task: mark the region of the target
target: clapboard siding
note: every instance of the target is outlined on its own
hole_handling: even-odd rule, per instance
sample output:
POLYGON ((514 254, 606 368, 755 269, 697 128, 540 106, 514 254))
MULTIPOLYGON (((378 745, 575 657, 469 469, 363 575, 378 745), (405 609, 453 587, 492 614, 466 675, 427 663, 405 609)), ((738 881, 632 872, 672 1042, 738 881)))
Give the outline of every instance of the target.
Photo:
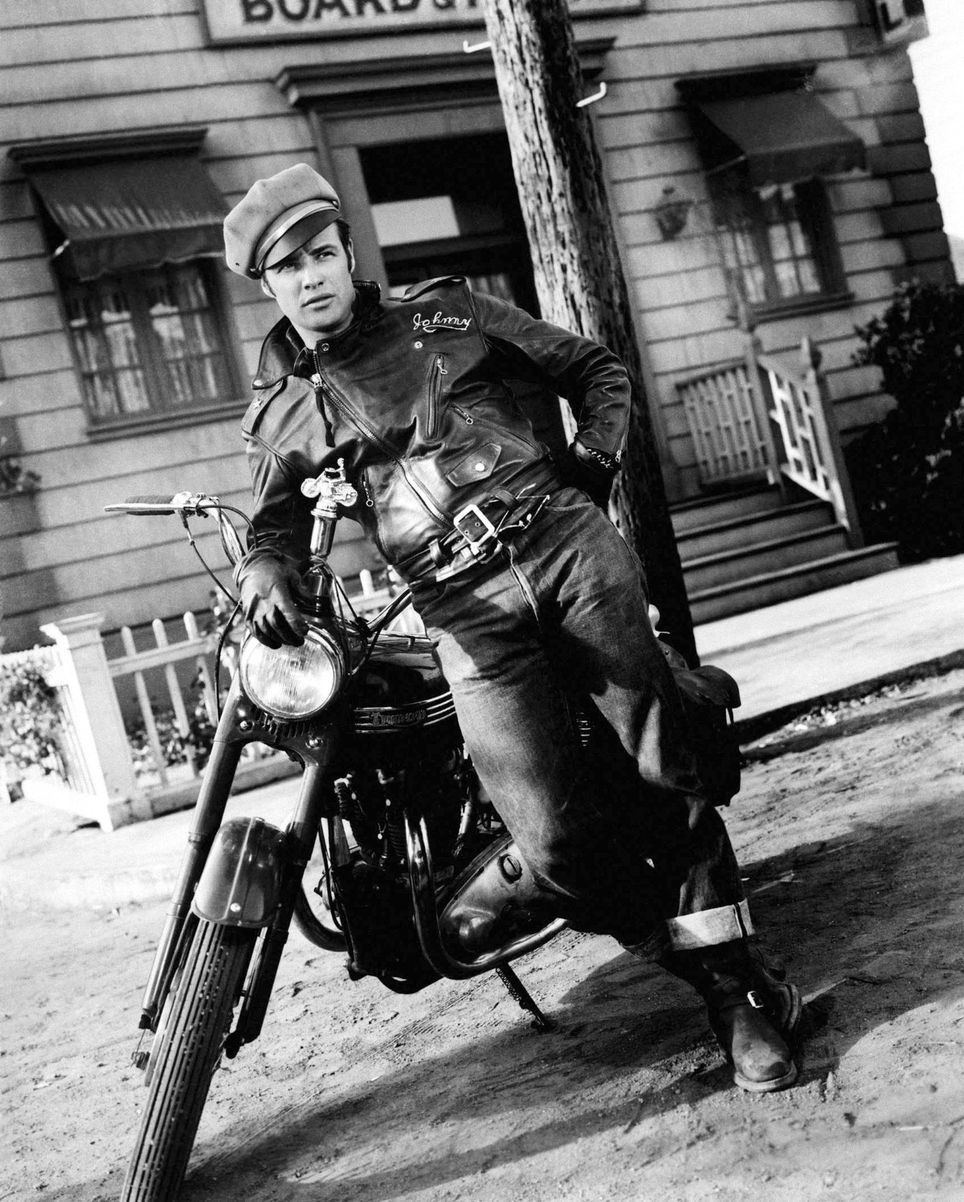
MULTIPOLYGON (((40 411, 53 412, 79 404, 79 396, 74 371, 61 369, 39 372, 18 378, 15 387, 9 389, 10 399, 6 402, 3 412, 6 417, 17 417, 40 411)), ((4 350, 4 364, 9 368, 7 352, 4 350)))
MULTIPOLYGON (((0 591, 9 646, 34 641, 37 622, 82 609, 105 610, 111 627, 204 606, 210 583, 196 569, 177 522, 110 518, 102 505, 132 493, 198 488, 245 502, 249 477, 237 428, 240 406, 205 424, 99 440, 90 437, 38 213, 24 177, 4 153, 12 141, 186 124, 208 127, 201 158, 229 205, 252 183, 298 160, 316 162, 312 131, 303 114, 291 109, 273 81, 288 66, 315 61, 344 64, 458 50, 463 29, 232 47, 205 47, 197 0, 7 0, 0 14, 0 361, 0 429, 43 483, 35 495, 0 501, 0 591)), ((793 356, 804 333, 818 341, 843 429, 860 429, 887 409, 873 370, 854 365, 854 325, 881 311, 896 281, 911 272, 941 272, 946 249, 910 64, 904 49, 879 52, 869 31, 859 27, 856 0, 649 0, 639 11, 579 22, 578 36, 615 36, 603 68, 609 95, 592 109, 656 405, 677 471, 670 484, 684 493, 697 487, 693 450, 675 385, 681 374, 740 355, 745 340, 732 318, 699 159, 675 82, 689 74, 815 61, 814 86, 822 99, 867 145, 871 170, 835 177, 827 186, 852 303, 828 311, 762 323, 756 331, 766 350, 793 356), (672 243, 661 240, 652 211, 667 183, 696 202, 685 234, 672 243)), ((223 272, 242 380, 254 374, 263 336, 277 309, 252 284, 223 272)), ((348 523, 335 553, 338 570, 351 572, 373 555, 348 523)), ((345 147, 368 136, 365 113, 338 121, 336 141, 345 147)), ((491 128, 495 103, 472 109, 481 127, 491 128)))
MULTIPOLYGON (((47 534, 45 540, 20 540, 19 562, 11 563, 5 555, 0 580, 53 569, 60 580, 67 581, 75 570, 85 574, 84 579, 92 575, 134 584, 144 577, 142 567, 151 554, 163 559, 168 571, 179 574, 187 567, 193 568, 193 555, 177 519, 158 517, 118 517, 107 515, 92 521, 80 521, 47 534), (139 565, 129 569, 135 574, 128 579, 124 575, 132 561, 139 565)), ((230 569, 225 561, 213 523, 198 521, 194 523, 197 543, 214 567, 225 572, 225 582, 230 585, 230 569)), ((240 507, 246 505, 247 488, 232 494, 224 494, 222 499, 240 507)), ((5 608, 10 612, 12 594, 4 583, 5 608)))
POLYGON ((46 37, 49 26, 63 26, 76 29, 105 22, 114 27, 121 23, 137 21, 157 15, 173 17, 179 14, 197 15, 196 0, 82 0, 45 0, 41 6, 34 0, 5 0, 3 30, 40 27, 46 37))
POLYGON ((731 4, 714 9, 699 3, 680 5, 669 12, 661 12, 649 5, 646 20, 630 24, 620 44, 624 46, 667 46, 677 52, 681 43, 696 45, 734 39, 752 41, 778 34, 812 34, 814 30, 844 30, 852 26, 856 19, 854 3, 837 0, 810 0, 806 3, 784 3, 774 0, 772 4, 757 6, 731 4))
POLYGON ((227 435, 221 447, 212 447, 212 453, 191 463, 164 464, 157 461, 148 469, 128 470, 127 462, 118 462, 116 472, 109 478, 69 483, 52 476, 32 498, 45 528, 51 530, 72 525, 78 521, 87 520, 129 525, 145 532, 162 531, 169 524, 164 518, 120 519, 103 514, 103 507, 131 495, 172 492, 182 489, 202 489, 226 498, 237 490, 242 494, 246 491, 247 475, 239 476, 236 464, 223 452, 229 442, 227 435))
MULTIPOLYGON (((250 498, 247 480, 221 457, 194 465, 180 465, 178 469, 140 473, 93 485, 43 489, 43 505, 36 504, 42 493, 15 501, 34 501, 34 505, 11 506, 21 510, 20 529, 43 530, 43 539, 13 541, 9 536, 16 532, 4 526, 0 541, 0 579, 72 563, 77 560, 88 561, 134 549, 180 547, 180 554, 190 555, 180 524, 176 519, 160 517, 133 517, 104 514, 104 506, 144 492, 163 494, 187 488, 208 491, 243 510, 249 508, 250 498), (219 485, 218 476, 231 477, 219 485)), ((208 539, 216 533, 212 522, 197 521, 194 525, 199 539, 208 539)), ((359 541, 360 531, 348 523, 340 533, 339 543, 359 541)), ((223 556, 212 542, 213 562, 220 563, 223 556)), ((167 567, 178 567, 167 555, 167 567)), ((4 589, 6 610, 11 610, 4 589)))
MULTIPOLYGON (((19 259, 9 258, 3 261, 3 269, 0 273, 0 304, 14 300, 29 299, 51 293, 53 289, 53 284, 48 272, 45 257, 33 256, 19 259)), ((6 326, 0 321, 0 327, 8 337, 9 332, 6 326)))
MULTIPOLYGON (((206 609, 213 586, 208 576, 199 574, 192 566, 193 555, 183 544, 181 548, 171 547, 166 555, 152 554, 165 560, 166 570, 162 595, 151 577, 149 562, 140 562, 141 578, 134 573, 122 591, 120 582, 111 577, 108 564, 98 564, 96 573, 74 572, 70 574, 51 569, 21 577, 12 596, 15 608, 10 608, 8 600, 9 581, 3 581, 4 606, 3 631, 10 645, 29 646, 38 640, 40 624, 70 615, 88 612, 103 612, 107 617, 106 631, 117 629, 120 625, 143 626, 159 615, 159 603, 170 607, 166 614, 173 617, 189 610, 200 613, 206 609)), ((340 574, 351 578, 363 565, 375 566, 366 543, 338 543, 331 556, 332 568, 340 574)), ((230 586, 229 573, 223 572, 222 579, 230 586)))
MULTIPOLYGON (((36 571, 0 577, 4 603, 4 631, 12 640, 28 645, 38 639, 37 628, 41 623, 71 614, 95 611, 105 612, 110 626, 147 624, 160 614, 159 607, 164 604, 167 616, 188 610, 201 611, 206 607, 213 582, 195 569, 196 559, 182 538, 179 546, 176 540, 153 543, 149 548, 130 551, 122 540, 119 552, 60 566, 48 565, 36 571), (159 566, 163 568, 163 592, 159 593, 156 575, 159 566)), ((376 567, 374 554, 365 542, 340 539, 330 557, 334 571, 351 578, 364 566, 376 567)), ((211 561, 218 569, 226 587, 232 587, 228 567, 220 568, 224 558, 214 537, 204 535, 211 561)))
MULTIPOLYGON (((149 55, 160 52, 197 50, 198 44, 198 16, 192 11, 186 11, 181 15, 144 12, 127 21, 117 18, 104 22, 85 19, 78 11, 79 21, 50 26, 38 31, 35 25, 25 25, 19 28, 5 28, 0 45, 0 68, 38 62, 65 66, 91 60, 103 60, 112 50, 119 56, 149 55)), ((75 1, 74 10, 89 10, 89 0, 75 1)), ((34 8, 48 7, 34 4, 34 8)))

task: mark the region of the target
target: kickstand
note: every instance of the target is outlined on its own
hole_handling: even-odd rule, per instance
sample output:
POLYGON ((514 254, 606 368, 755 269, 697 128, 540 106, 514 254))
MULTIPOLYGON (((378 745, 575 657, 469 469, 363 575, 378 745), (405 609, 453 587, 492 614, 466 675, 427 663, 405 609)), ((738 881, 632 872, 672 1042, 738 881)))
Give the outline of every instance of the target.
POLYGON ((529 1012, 533 1017, 533 1025, 539 1032, 548 1032, 556 1029, 553 1021, 544 1015, 537 1004, 525 988, 517 975, 508 965, 504 965, 494 970, 509 993, 521 1008, 529 1012))

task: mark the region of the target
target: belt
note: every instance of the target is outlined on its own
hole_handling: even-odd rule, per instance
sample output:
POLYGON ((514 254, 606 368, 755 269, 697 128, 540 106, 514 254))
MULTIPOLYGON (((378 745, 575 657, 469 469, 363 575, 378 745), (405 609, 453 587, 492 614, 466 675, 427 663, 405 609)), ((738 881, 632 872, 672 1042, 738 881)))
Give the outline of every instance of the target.
POLYGON ((489 562, 504 546, 503 537, 528 527, 549 500, 549 494, 516 496, 504 490, 497 490, 481 501, 464 506, 453 518, 453 530, 433 541, 423 550, 393 565, 407 582, 425 578, 444 579, 470 565, 489 562))

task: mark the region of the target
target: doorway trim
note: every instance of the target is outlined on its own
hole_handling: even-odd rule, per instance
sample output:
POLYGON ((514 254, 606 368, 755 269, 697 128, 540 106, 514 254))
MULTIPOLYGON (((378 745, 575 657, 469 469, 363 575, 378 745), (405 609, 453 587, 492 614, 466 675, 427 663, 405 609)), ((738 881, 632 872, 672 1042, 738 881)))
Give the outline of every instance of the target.
MULTIPOLYGON (((311 127, 321 169, 344 199, 351 220, 356 257, 361 272, 387 288, 387 276, 372 217, 370 201, 362 170, 360 150, 368 145, 456 137, 477 133, 504 132, 504 121, 490 54, 405 55, 353 63, 310 63, 284 68, 274 82, 291 106, 304 112, 311 127)), ((605 56, 616 39, 608 37, 585 40, 577 44, 585 81, 591 84, 602 72, 605 56)))

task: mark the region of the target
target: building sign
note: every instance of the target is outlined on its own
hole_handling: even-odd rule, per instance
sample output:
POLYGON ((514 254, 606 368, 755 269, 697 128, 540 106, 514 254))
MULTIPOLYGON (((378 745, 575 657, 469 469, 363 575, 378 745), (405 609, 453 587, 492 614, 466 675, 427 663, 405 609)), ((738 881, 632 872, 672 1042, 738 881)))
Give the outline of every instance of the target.
MULTIPOLYGON (((481 0, 202 0, 202 10, 209 44, 234 44, 317 38, 335 35, 377 33, 454 26, 477 25, 483 22, 481 0)), ((642 10, 644 0, 570 0, 570 9, 574 17, 642 10)))

